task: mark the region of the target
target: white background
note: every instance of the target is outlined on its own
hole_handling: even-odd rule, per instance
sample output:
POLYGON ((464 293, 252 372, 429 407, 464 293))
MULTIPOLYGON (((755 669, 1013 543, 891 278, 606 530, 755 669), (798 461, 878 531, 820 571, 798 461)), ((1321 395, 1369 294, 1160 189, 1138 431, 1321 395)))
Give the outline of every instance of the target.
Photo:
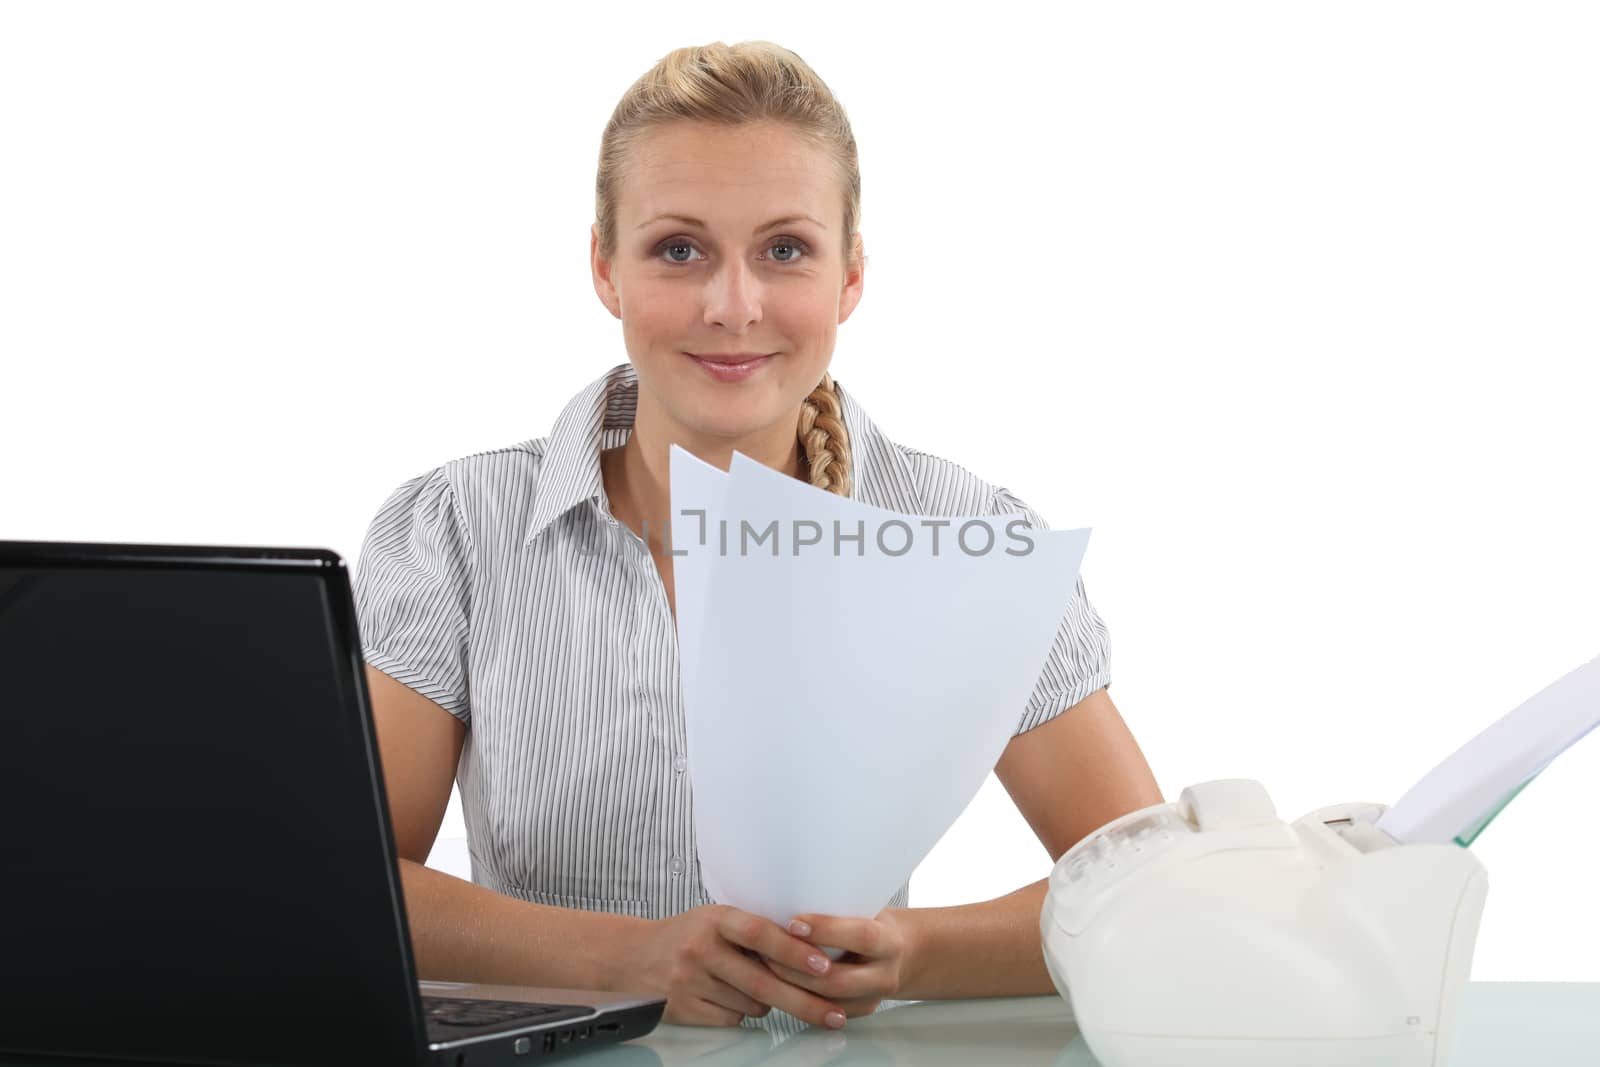
MULTIPOLYGON (((377 506, 401 481, 451 458, 543 435, 569 396, 625 356, 619 325, 594 298, 587 260, 599 134, 620 94, 664 52, 686 44, 768 37, 802 54, 846 103, 860 146, 868 268, 864 302, 840 331, 833 369, 889 434, 1011 488, 1059 527, 1092 526, 1086 586, 1113 634, 1113 694, 1170 798, 1209 777, 1259 777, 1287 817, 1342 800, 1388 801, 1472 733, 1600 649, 1597 485, 1600 294, 1600 18, 1589 4, 1237 3, 1012 7, 992 2, 941 13, 865 5, 597 5, 589 15, 542 5, 278 3, 7 4, 0 12, 0 538, 326 545, 354 560, 377 506)), ((1600 980, 1599 741, 1591 736, 1543 773, 1476 844, 1492 881, 1473 973, 1477 979, 1600 980)), ((986 900, 1046 874, 1050 861, 993 780, 914 876, 914 905, 986 900)))

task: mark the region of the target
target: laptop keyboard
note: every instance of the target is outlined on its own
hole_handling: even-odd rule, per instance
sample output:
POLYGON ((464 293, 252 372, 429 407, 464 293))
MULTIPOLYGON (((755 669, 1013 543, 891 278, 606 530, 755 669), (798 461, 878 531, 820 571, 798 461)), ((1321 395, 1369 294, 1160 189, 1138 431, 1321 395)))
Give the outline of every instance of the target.
POLYGON ((434 996, 422 996, 422 1004, 424 1015, 429 1024, 456 1027, 478 1027, 520 1023, 529 1025, 590 1016, 594 1011, 593 1007, 434 996))

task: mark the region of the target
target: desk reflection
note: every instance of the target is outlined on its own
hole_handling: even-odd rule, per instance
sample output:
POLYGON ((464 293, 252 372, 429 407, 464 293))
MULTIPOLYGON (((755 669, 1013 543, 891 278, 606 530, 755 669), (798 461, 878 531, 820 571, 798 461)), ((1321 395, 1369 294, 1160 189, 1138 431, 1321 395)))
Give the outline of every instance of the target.
MULTIPOLYGON (((843 1033, 809 1029, 783 1038, 758 1030, 662 1026, 636 1043, 572 1058, 571 1062, 589 1067, 675 1067, 689 1063, 706 1067, 884 1067, 898 1064, 924 1067, 1099 1067, 1064 1002, 1052 996, 910 1003, 887 1008, 867 1018, 851 1020, 843 1033)), ((1600 1062, 1600 983, 1467 983, 1447 1067, 1503 1067, 1511 1062, 1550 1067, 1593 1067, 1600 1062)))

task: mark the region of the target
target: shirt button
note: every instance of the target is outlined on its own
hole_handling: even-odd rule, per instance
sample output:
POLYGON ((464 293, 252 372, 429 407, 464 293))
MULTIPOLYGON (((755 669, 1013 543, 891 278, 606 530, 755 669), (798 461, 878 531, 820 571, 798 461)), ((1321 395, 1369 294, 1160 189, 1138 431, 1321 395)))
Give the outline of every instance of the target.
POLYGON ((680 774, 684 773, 687 767, 687 761, 686 757, 682 755, 678 755, 673 762, 673 766, 676 773, 680 774))
POLYGON ((685 866, 683 860, 677 856, 673 856, 670 861, 669 866, 671 873, 675 876, 682 875, 685 866))

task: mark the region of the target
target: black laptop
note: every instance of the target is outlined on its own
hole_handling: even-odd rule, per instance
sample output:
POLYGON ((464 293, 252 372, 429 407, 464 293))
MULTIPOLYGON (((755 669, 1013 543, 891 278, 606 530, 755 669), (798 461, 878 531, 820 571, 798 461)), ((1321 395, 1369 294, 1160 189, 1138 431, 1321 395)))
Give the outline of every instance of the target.
POLYGON ((470 1067, 521 1063, 643 1036, 659 1023, 666 1001, 642 995, 417 981, 347 570, 340 556, 327 550, 0 541, 0 1053, 222 1064, 420 1063, 470 1067))

